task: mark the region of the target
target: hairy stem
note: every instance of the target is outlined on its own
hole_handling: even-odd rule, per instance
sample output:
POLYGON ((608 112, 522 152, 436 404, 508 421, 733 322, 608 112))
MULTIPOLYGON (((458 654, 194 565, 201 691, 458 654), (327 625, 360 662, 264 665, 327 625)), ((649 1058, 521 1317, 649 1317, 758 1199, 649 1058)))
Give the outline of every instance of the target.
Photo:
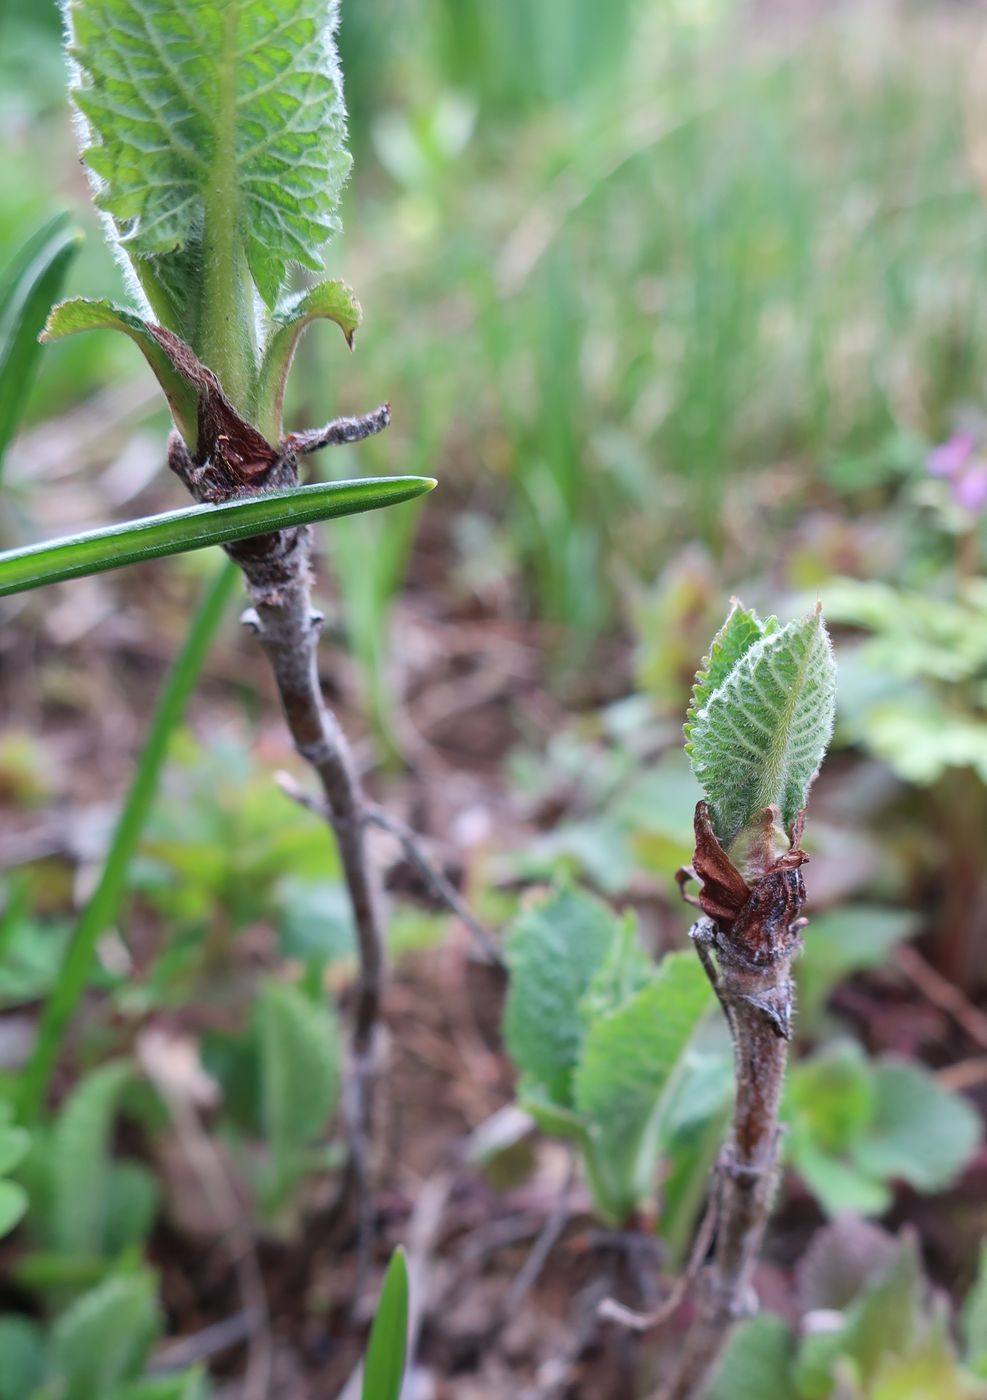
POLYGON ((736 1092, 730 1137, 718 1164, 714 1187, 717 1229, 713 1259, 700 1278, 697 1315, 688 1333, 674 1369, 658 1388, 656 1400, 701 1400, 721 1357, 735 1323, 758 1310, 749 1279, 760 1252, 777 1181, 778 1115, 785 1072, 792 1004, 791 961, 798 938, 765 965, 756 968, 740 948, 707 917, 696 923, 691 934, 725 1012, 734 1044, 736 1092), (717 964, 713 964, 710 949, 716 952, 717 964))

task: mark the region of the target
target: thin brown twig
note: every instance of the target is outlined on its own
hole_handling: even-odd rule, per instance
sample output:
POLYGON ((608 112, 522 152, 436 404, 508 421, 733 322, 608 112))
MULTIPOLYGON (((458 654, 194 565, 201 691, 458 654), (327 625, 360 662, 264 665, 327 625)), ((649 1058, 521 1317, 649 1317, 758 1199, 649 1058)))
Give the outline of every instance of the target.
POLYGON ((718 1207, 718 1194, 714 1191, 710 1196, 707 1207, 694 1241, 687 1267, 663 1304, 651 1313, 645 1313, 629 1308, 613 1298, 605 1298, 600 1305, 600 1316, 634 1331, 643 1332, 659 1329, 675 1314, 696 1282, 715 1235, 718 1207))
POLYGON ((351 1070, 344 1095, 351 1168, 346 1174, 346 1189, 354 1190, 359 1219, 360 1282, 366 1267, 372 1224, 372 1203, 369 1190, 370 1151, 373 1134, 373 1107, 378 1028, 385 965, 384 942, 379 893, 365 849, 363 812, 365 801, 346 736, 323 700, 316 665, 316 640, 321 619, 312 610, 307 577, 273 605, 260 599, 245 621, 256 630, 273 668, 283 710, 297 750, 319 776, 325 797, 323 814, 335 835, 353 914, 359 951, 359 975, 351 1036, 351 1070))
MULTIPOLYGON (((370 803, 364 805, 363 820, 396 837, 406 856, 416 868, 436 897, 456 915, 471 934, 485 960, 500 968, 506 967, 504 957, 491 934, 477 918, 451 882, 425 852, 421 838, 411 827, 379 806, 370 803)), ((276 780, 283 793, 293 801, 320 816, 326 817, 325 803, 304 791, 290 774, 282 772, 276 775, 276 780)))
POLYGON ((987 1015, 968 1000, 963 991, 933 968, 912 945, 904 944, 897 950, 896 961, 899 968, 930 1002, 950 1016, 980 1049, 987 1050, 987 1015))
POLYGON ((345 445, 361 441, 382 431, 389 425, 391 415, 390 404, 385 402, 369 414, 353 417, 340 417, 317 429, 288 434, 283 445, 298 455, 308 455, 330 446, 345 445))
MULTIPOLYGON (((324 797, 323 816, 335 835, 354 920, 359 956, 359 970, 350 1040, 350 1067, 343 1098, 349 1153, 341 1191, 343 1202, 356 1207, 359 1229, 357 1297, 360 1293, 369 1257, 372 1229, 372 1203, 369 1182, 381 1001, 386 961, 378 882, 367 857, 364 815, 365 799, 348 740, 322 694, 317 665, 317 643, 323 617, 312 607, 310 566, 311 530, 294 527, 227 545, 226 550, 242 570, 253 605, 243 620, 256 633, 271 665, 284 714, 295 747, 320 779, 324 797)), ((177 433, 169 441, 169 464, 197 500, 219 500, 243 494, 245 482, 259 492, 297 484, 297 452, 358 438, 385 427, 390 414, 385 405, 363 419, 339 420, 297 442, 286 441, 265 470, 259 486, 218 449, 207 460, 195 463, 177 433)), ((321 1229, 313 1227, 307 1234, 304 1253, 307 1268, 313 1263, 321 1229)), ((255 430, 240 422, 237 428, 257 451, 255 430)))
POLYGON ((987 1055, 961 1061, 935 1072, 935 1079, 943 1088, 953 1092, 962 1092, 979 1086, 987 1081, 987 1055))
POLYGON ((515 1314, 540 1276, 552 1251, 562 1234, 570 1217, 569 1203, 576 1172, 576 1154, 570 1147, 565 1178, 553 1208, 526 1259, 524 1264, 512 1282, 497 1309, 492 1332, 499 1332, 515 1314))
POLYGON ((488 961, 502 969, 506 965, 502 953, 488 931, 472 912, 466 902, 441 870, 425 853, 420 838, 411 827, 379 806, 371 805, 365 809, 365 820, 397 838, 404 852, 440 901, 446 904, 465 926, 488 961))

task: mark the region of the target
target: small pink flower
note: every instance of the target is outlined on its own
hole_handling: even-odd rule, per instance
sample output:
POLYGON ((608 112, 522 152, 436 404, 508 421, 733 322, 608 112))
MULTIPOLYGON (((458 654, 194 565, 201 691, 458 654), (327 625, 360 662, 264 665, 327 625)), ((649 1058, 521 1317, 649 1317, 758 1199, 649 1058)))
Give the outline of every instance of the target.
POLYGON ((948 440, 937 447, 929 454, 926 463, 927 470, 934 476, 946 478, 955 481, 965 466, 975 446, 973 437, 966 433, 955 433, 948 440))
POLYGON ((977 458, 964 469, 959 477, 953 480, 952 493, 955 502, 973 514, 981 514, 987 504, 987 459, 977 458))

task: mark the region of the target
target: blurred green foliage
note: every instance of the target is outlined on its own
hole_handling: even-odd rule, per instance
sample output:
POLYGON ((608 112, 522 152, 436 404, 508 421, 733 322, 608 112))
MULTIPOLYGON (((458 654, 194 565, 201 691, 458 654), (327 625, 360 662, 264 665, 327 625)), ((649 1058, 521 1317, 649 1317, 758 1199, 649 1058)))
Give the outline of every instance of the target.
MULTIPOLYGON (((972 1116, 927 1073, 834 1039, 829 997, 848 976, 880 967, 904 938, 956 929, 970 942, 986 834, 983 515, 959 509, 925 469, 928 450, 967 423, 985 437, 987 219, 972 166, 978 134, 963 108, 977 16, 963 7, 821 7, 806 30, 756 26, 739 0, 577 0, 343 0, 342 52, 357 165, 330 270, 358 285, 367 317, 353 358, 319 330, 300 349, 289 427, 390 397, 395 421, 387 436, 341 452, 326 470, 346 476, 394 471, 442 475, 446 520, 429 540, 428 568, 454 613, 522 612, 572 692, 595 708, 513 756, 508 779, 522 802, 565 812, 502 861, 510 881, 573 875, 613 898, 637 889, 673 935, 674 868, 689 858, 696 785, 676 748, 693 669, 733 590, 780 610, 788 592, 821 596, 840 632, 841 712, 836 739, 855 755, 839 777, 860 807, 845 823, 856 846, 870 820, 884 852, 839 905, 813 915, 798 973, 801 1033, 817 1048, 795 1065, 787 1107, 789 1164, 827 1211, 884 1212, 900 1182, 926 1192, 951 1182, 977 1142, 972 1116), (610 643, 636 638, 636 693, 611 706, 610 643), (861 801, 878 765, 895 776, 888 823, 861 801)), ((85 1065, 119 1053, 148 1015, 213 1000, 239 1020, 203 1033, 204 1064, 221 1091, 215 1125, 266 1223, 290 1229, 306 1178, 333 1168, 339 1049, 324 993, 325 973, 352 954, 352 931, 330 841, 317 819, 273 792, 269 767, 216 737, 179 740, 117 918, 124 943, 152 927, 151 951, 124 969, 102 956, 87 983, 99 1010, 81 1040, 85 1065), (271 1086, 289 1076, 307 1084, 287 1119, 272 1111, 271 1086), (215 975, 232 946, 251 949, 240 983, 215 975)), ((29 1194, 20 1278, 50 1315, 75 1307, 58 1336, 24 1318, 0 1317, 0 1400, 50 1384, 89 1384, 86 1354, 106 1357, 105 1393, 115 1400, 198 1398, 200 1381, 139 1380, 145 1355, 120 1355, 102 1325, 111 1307, 154 1334, 145 1278, 132 1267, 160 1206, 141 1163, 115 1150, 121 1121, 153 1137, 165 1111, 149 1092, 116 1084, 130 1064, 88 1072, 9 1176, 29 1194), (78 1143, 78 1220, 66 1204, 69 1183, 37 1165, 55 1137, 78 1143)), ((740 1330, 717 1394, 973 1400, 984 1369, 985 1272, 967 1304, 962 1360, 908 1250, 842 1298, 822 1300, 800 1335, 767 1316, 740 1330)), ((67 288, 118 297, 120 278, 90 210, 66 114, 55 0, 8 0, 0 16, 0 265, 55 210, 72 205, 88 233, 67 288)), ((370 516, 329 539, 328 566, 340 588, 341 636, 356 660, 380 748, 401 757, 388 664, 393 603, 406 575, 417 512, 370 516)), ((682 1055, 682 1081, 662 1105, 660 1231, 671 1265, 683 1259, 720 1140, 730 1085, 729 1047, 703 1027, 682 1055)), ((67 898, 8 885, 0 927, 0 1006, 25 1006, 50 990, 68 934, 67 898)), ((50 347, 24 409, 27 428, 55 422, 113 383, 128 397, 147 377, 124 347, 108 337, 50 347)), ((15 441, 9 482, 20 525, 66 504, 15 441)), ((19 739, 0 751, 0 787, 20 807, 44 798, 52 779, 19 739)), ((627 952, 627 984, 601 981, 594 1013, 601 1028, 626 1014, 652 976, 627 952)), ((588 1141, 570 1075, 537 1108, 547 1128, 588 1141)), ((392 932, 396 949, 441 938, 444 921, 399 910, 392 932)), ((818 891, 840 809, 808 830, 818 891)), ((626 1150, 620 1189, 602 1193, 614 1217, 635 1199, 637 1152, 626 1150)), ((585 1029, 571 994, 569 1069, 583 1057, 585 1029)), ((633 1103, 618 1130, 632 1140, 647 1115, 633 1103)), ((104 460, 97 452, 84 471, 98 493, 104 460)), ((619 943, 615 920, 601 913, 607 949, 619 943)))
POLYGON ((987 1390, 975 1373, 976 1345, 963 1357, 952 1338, 948 1305, 924 1277, 915 1240, 905 1236, 888 1258, 888 1239, 880 1240, 869 1265, 860 1271, 849 1242, 852 1220, 841 1230, 833 1229, 816 1255, 817 1273, 834 1281, 854 1271, 863 1274, 857 1287, 846 1297, 839 1288, 823 1288, 815 1310, 806 1313, 800 1337, 781 1319, 768 1313, 741 1325, 733 1336, 710 1392, 710 1400, 757 1400, 769 1395, 794 1400, 826 1400, 836 1394, 855 1400, 983 1400, 987 1390))

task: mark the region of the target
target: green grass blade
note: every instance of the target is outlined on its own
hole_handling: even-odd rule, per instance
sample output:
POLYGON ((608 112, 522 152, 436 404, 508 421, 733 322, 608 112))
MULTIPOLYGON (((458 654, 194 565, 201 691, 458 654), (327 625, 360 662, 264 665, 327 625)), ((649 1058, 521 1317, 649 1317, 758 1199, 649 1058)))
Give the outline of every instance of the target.
POLYGON ((368 1345, 364 1369, 362 1400, 399 1400, 405 1371, 408 1321, 408 1277, 404 1251, 399 1247, 393 1255, 386 1274, 368 1345))
POLYGON ((17 428, 37 366, 41 350, 38 339, 53 304, 58 298, 66 272, 81 243, 81 233, 70 225, 68 215, 62 214, 51 220, 25 242, 6 271, 0 291, 0 474, 6 450, 17 428))
POLYGON ((22 1121, 33 1122, 40 1112, 64 1033, 88 984, 99 940, 117 916, 125 888, 126 875, 152 805, 171 735, 181 722, 190 695, 196 685, 207 651, 239 580, 239 570, 230 562, 225 562, 199 606, 182 649, 173 664, 157 702, 144 748, 116 827, 98 884, 78 923, 55 986, 42 1014, 36 1044, 19 1086, 19 1115, 22 1121))
POLYGON ((150 559, 237 540, 311 522, 362 512, 414 499, 434 488, 434 479, 421 477, 385 477, 311 485, 222 504, 190 507, 0 554, 0 597, 150 559))

